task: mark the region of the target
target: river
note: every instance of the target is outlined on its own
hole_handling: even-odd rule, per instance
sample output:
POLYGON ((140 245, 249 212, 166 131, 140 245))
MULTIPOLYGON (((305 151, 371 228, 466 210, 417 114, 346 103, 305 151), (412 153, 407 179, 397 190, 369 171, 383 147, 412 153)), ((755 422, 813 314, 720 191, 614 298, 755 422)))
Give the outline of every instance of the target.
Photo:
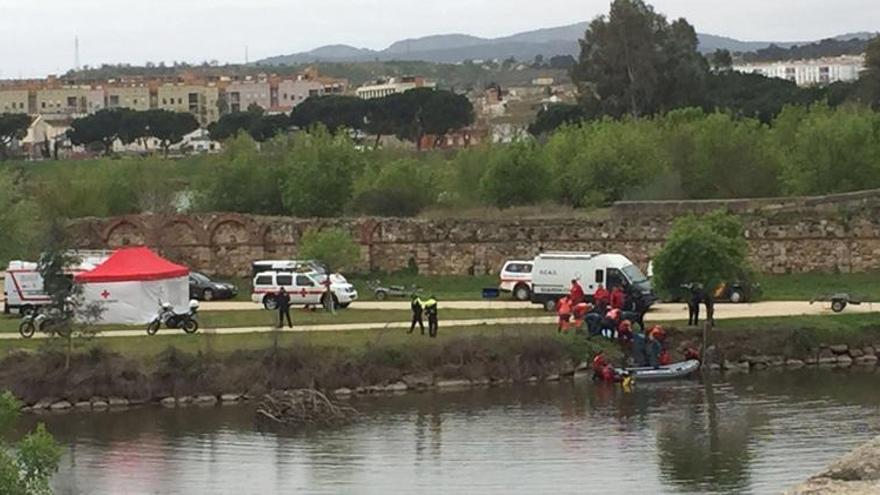
MULTIPOLYGON (((255 427, 252 406, 176 409, 144 408, 112 413, 75 413, 40 417, 66 448, 54 485, 57 494, 200 494, 341 493, 398 494, 425 493, 485 494, 536 493, 706 494, 777 493, 809 477, 836 458, 880 432, 879 373, 804 371, 716 377, 711 384, 691 381, 654 385, 640 384, 632 393, 584 381, 352 400, 364 417, 352 426, 331 430, 290 432, 262 431, 255 427)), ((32 426, 32 416, 22 426, 32 426)))

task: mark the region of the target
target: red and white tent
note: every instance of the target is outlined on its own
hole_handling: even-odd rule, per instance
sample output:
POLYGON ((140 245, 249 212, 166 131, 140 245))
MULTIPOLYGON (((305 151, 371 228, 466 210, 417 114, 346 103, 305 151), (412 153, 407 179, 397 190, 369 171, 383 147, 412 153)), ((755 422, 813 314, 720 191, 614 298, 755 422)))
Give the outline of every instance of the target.
POLYGON ((189 289, 188 279, 189 269, 171 262, 161 257, 151 250, 144 247, 118 249, 108 259, 93 270, 75 275, 74 281, 82 286, 84 303, 101 302, 105 309, 101 322, 113 324, 145 324, 151 321, 157 313, 161 303, 171 303, 177 312, 188 311, 189 289))

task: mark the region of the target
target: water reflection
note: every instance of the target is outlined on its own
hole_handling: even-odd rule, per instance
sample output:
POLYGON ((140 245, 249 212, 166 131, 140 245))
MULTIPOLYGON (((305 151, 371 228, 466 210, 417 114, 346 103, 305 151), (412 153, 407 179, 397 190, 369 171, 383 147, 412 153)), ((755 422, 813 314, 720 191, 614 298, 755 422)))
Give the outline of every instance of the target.
POLYGON ((142 409, 119 414, 74 414, 41 418, 68 448, 56 484, 58 494, 168 493, 543 493, 588 493, 612 490, 626 494, 721 493, 775 493, 819 470, 826 463, 879 431, 874 420, 880 400, 874 393, 877 375, 802 374, 736 377, 721 381, 639 385, 632 393, 584 382, 405 396, 354 402, 364 415, 361 422, 343 429, 290 432, 256 429, 251 408, 243 407, 174 410, 142 409))

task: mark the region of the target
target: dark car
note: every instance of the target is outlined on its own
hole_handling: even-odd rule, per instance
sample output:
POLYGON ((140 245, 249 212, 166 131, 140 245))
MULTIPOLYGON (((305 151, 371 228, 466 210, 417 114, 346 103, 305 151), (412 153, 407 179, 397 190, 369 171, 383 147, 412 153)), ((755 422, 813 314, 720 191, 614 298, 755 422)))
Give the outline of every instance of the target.
POLYGON ((208 276, 198 272, 191 272, 189 276, 190 294, 190 298, 205 301, 224 299, 233 299, 237 294, 237 288, 231 284, 212 281, 208 276))

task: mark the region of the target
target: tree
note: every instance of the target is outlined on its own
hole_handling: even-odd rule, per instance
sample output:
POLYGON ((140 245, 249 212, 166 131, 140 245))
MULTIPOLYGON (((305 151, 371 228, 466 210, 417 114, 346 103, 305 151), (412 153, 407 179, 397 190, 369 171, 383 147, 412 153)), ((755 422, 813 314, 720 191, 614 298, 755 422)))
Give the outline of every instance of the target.
POLYGON ((41 229, 42 221, 40 209, 37 204, 26 191, 23 183, 24 177, 10 169, 0 169, 0 197, 0 266, 5 267, 9 260, 34 254, 39 241, 39 233, 41 229))
POLYGON ((186 135, 199 128, 198 122, 192 114, 188 113, 173 112, 162 110, 150 110, 143 113, 146 120, 149 135, 159 140, 163 149, 165 158, 167 158, 170 146, 177 143, 181 142, 186 135))
POLYGON ((269 141, 258 153, 255 141, 247 134, 239 134, 224 143, 224 148, 211 172, 196 182, 197 203, 200 210, 246 213, 265 215, 282 215, 288 213, 284 205, 282 197, 284 170, 283 165, 286 158, 292 151, 285 136, 269 141))
POLYGON ((332 271, 341 271, 354 269, 360 258, 360 248, 350 234, 342 229, 331 228, 326 230, 310 229, 304 232, 299 244, 298 256, 305 259, 316 259, 327 265, 332 271))
POLYGON ((310 129, 320 124, 334 134, 341 129, 349 129, 360 130, 365 129, 368 104, 365 100, 351 96, 329 95, 318 97, 311 97, 295 107, 290 115, 290 124, 301 129, 310 129))
POLYGON ((109 155, 112 151, 113 144, 119 137, 122 130, 122 122, 126 112, 118 109, 109 110, 105 109, 99 111, 94 114, 77 119, 72 122, 68 136, 72 144, 77 145, 88 146, 99 143, 103 148, 105 154, 109 155))
POLYGON ((534 144, 522 142, 517 142, 493 154, 487 169, 480 182, 481 194, 485 202, 500 208, 533 204, 546 197, 544 187, 535 187, 539 184, 547 184, 549 180, 546 168, 534 144))
POLYGON ((240 132, 247 132, 255 141, 264 142, 272 138, 289 126, 289 117, 283 114, 273 115, 266 115, 260 106, 251 105, 247 111, 230 113, 223 115, 220 120, 209 127, 211 139, 218 141, 223 141, 236 135, 240 132))
POLYGON ((710 289, 716 287, 723 282, 747 279, 750 270, 747 261, 748 245, 744 236, 742 224, 738 218, 724 212, 717 212, 703 216, 688 216, 676 220, 661 251, 654 259, 654 284, 663 294, 679 294, 682 284, 699 283, 710 289))
POLYGON ((286 210, 292 214, 302 216, 327 217, 339 216, 345 211, 352 197, 354 179, 361 171, 363 164, 363 154, 356 149, 348 136, 344 134, 333 135, 325 128, 319 126, 312 129, 310 133, 302 133, 295 136, 292 145, 295 152, 284 157, 283 174, 283 200, 286 210))
POLYGON ((572 70, 572 78, 578 87, 582 103, 591 113, 619 117, 627 114, 636 117, 648 115, 697 102, 702 96, 702 86, 707 70, 705 61, 697 50, 698 43, 694 28, 683 19, 670 23, 641 0, 616 0, 612 3, 609 17, 601 16, 593 20, 580 43, 581 51, 579 60, 572 70))
POLYGON ((880 37, 875 37, 867 47, 866 51, 865 68, 859 83, 862 87, 863 99, 865 103, 875 110, 880 111, 880 37))
MULTIPOLYGON (((60 447, 46 429, 43 423, 39 423, 34 431, 28 434, 19 442, 12 444, 0 440, 0 493, 8 495, 43 495, 51 493, 50 480, 58 468, 62 453, 60 447)), ((21 405, 9 391, 0 394, 0 438, 7 438, 11 433, 20 414, 21 405)))
POLYGON ((850 106, 833 109, 823 104, 817 104, 809 109, 787 108, 778 118, 773 132, 783 155, 784 176, 787 192, 798 195, 829 194, 880 187, 880 115, 866 107, 850 106))
POLYGON ((425 136, 433 136, 435 148, 447 133, 464 128, 473 122, 473 106, 465 96, 456 94, 449 91, 426 88, 417 88, 405 92, 400 98, 394 99, 395 105, 394 114, 399 123, 396 134, 400 139, 412 141, 420 149, 425 136))
POLYGON ((58 338, 64 342, 65 371, 69 370, 74 347, 74 340, 90 340, 99 333, 95 326, 100 320, 106 308, 99 302, 84 304, 79 292, 80 286, 74 285, 65 270, 79 261, 67 247, 67 237, 63 225, 57 221, 53 221, 49 227, 43 251, 38 264, 38 269, 43 281, 45 293, 50 297, 49 311, 52 319, 43 323, 42 330, 47 331, 53 339, 58 338))
POLYGON ((722 72, 731 70, 733 65, 733 59, 729 50, 723 49, 718 49, 712 54, 710 64, 713 69, 718 72, 722 72))
POLYGON ((539 110, 535 122, 529 126, 529 133, 536 136, 548 135, 563 125, 577 124, 589 118, 581 105, 563 104, 551 104, 539 110))
POLYGON ((770 124, 786 105, 808 105, 823 98, 827 90, 815 88, 800 88, 793 82, 777 78, 770 78, 757 74, 746 74, 733 71, 728 71, 709 75, 707 81, 707 96, 703 106, 707 111, 728 110, 738 117, 755 118, 766 124, 770 124))
POLYGON ((30 117, 25 114, 13 114, 5 113, 0 115, 0 159, 5 160, 8 156, 8 148, 14 141, 24 138, 30 125, 31 121, 30 117))

